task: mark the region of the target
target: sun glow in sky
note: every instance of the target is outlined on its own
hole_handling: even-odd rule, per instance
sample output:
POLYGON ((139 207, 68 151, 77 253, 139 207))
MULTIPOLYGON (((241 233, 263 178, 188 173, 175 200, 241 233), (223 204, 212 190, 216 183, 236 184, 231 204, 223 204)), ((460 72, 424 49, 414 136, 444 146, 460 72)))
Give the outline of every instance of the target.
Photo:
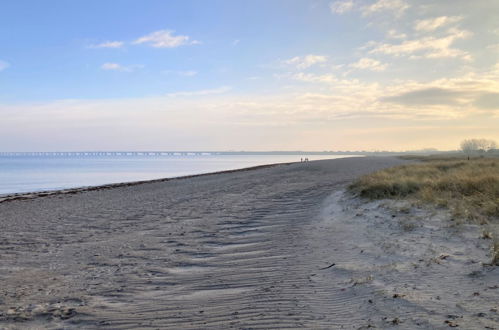
POLYGON ((325 1, 315 0, 119 1, 37 1, 17 0, 2 2, 0 8, 0 151, 104 150, 401 150, 425 148, 456 149, 462 139, 475 137, 499 140, 499 2, 488 0, 351 0, 325 1))

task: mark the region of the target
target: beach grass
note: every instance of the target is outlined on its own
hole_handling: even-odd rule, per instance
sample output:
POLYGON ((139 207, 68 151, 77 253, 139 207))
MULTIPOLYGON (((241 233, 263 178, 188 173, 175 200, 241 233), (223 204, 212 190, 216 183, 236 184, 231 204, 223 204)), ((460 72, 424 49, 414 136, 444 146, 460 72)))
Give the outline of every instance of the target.
POLYGON ((395 198, 411 198, 441 206, 447 207, 452 210, 455 215, 472 220, 484 221, 499 216, 499 159, 480 158, 469 160, 462 159, 432 160, 418 163, 399 166, 379 171, 362 177, 349 188, 358 193, 361 197, 372 199, 395 198))
MULTIPOLYGON (((364 198, 373 199, 408 199, 420 203, 426 203, 441 207, 448 208, 456 219, 475 222, 484 225, 490 226, 497 229, 499 222, 499 158, 473 158, 469 160, 465 157, 428 157, 426 158, 416 158, 419 162, 386 169, 361 177, 350 186, 350 190, 364 198)), ((499 263, 499 239, 497 231, 493 229, 493 263, 499 263)))

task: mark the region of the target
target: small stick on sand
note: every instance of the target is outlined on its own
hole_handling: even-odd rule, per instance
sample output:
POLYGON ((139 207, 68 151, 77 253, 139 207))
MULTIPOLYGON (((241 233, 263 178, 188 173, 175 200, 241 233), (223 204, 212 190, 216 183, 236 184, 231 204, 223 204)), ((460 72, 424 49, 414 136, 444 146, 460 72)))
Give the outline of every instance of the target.
POLYGON ((332 263, 332 264, 326 267, 322 268, 320 268, 320 270, 324 270, 332 267, 335 266, 335 263, 332 263))

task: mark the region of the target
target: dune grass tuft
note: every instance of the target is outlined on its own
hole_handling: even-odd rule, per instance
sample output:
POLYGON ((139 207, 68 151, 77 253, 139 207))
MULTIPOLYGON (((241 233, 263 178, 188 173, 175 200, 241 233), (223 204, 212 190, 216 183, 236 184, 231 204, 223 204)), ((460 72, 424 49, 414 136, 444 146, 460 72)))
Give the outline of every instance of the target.
POLYGON ((358 193, 361 197, 372 199, 393 198, 411 198, 441 206, 447 207, 453 211, 455 215, 469 219, 479 220, 490 219, 499 216, 499 159, 489 159, 453 160, 446 160, 430 161, 400 166, 387 169, 362 177, 349 188, 358 193))
MULTIPOLYGON (((401 198, 431 204, 449 209, 457 219, 472 221, 481 224, 490 224, 492 228, 499 228, 499 159, 495 158, 457 159, 450 158, 448 159, 426 159, 425 161, 386 169, 362 177, 350 186, 351 190, 362 197, 370 199, 401 198)), ((493 264, 499 264, 499 233, 496 229, 494 234, 489 234, 493 241, 492 254, 493 264)))

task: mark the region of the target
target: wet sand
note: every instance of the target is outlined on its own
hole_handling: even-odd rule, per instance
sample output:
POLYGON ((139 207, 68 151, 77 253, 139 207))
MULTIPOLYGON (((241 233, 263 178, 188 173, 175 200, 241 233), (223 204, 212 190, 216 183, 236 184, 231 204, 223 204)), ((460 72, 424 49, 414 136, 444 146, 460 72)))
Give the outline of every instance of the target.
POLYGON ((0 204, 0 328, 13 329, 66 328, 106 328, 119 329, 144 328, 243 328, 296 328, 353 329, 373 327, 386 327, 443 329, 456 325, 465 328, 499 328, 498 267, 486 266, 490 242, 481 238, 478 226, 455 226, 446 212, 411 208, 392 202, 361 202, 344 192, 345 186, 359 175, 402 163, 398 158, 375 158, 352 158, 299 163, 212 175, 86 190, 7 200, 0 204))

